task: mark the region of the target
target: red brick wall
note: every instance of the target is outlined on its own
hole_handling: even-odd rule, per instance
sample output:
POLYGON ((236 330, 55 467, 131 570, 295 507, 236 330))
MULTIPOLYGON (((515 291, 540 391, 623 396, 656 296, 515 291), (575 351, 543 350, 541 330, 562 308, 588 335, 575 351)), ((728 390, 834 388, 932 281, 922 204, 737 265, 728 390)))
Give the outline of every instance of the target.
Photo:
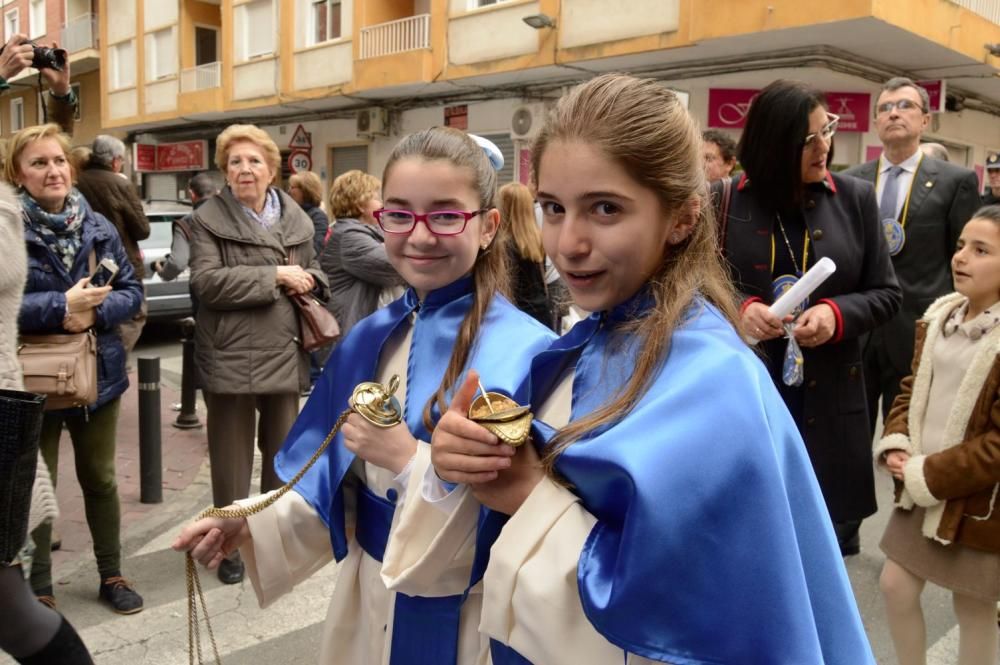
MULTIPOLYGON (((39 42, 47 44, 59 40, 60 32, 64 22, 65 6, 64 0, 46 0, 46 34, 35 38, 39 42)), ((18 0, 8 4, 0 10, 3 15, 15 8, 18 8, 21 32, 26 35, 30 35, 29 16, 30 0, 18 0)), ((4 34, 3 38, 5 42, 10 39, 10 35, 4 34)), ((6 23, 4 18, 4 28, 6 23)))
POLYGON ((61 29, 65 21, 65 2, 62 0, 46 0, 46 23, 47 35, 42 41, 48 44, 59 41, 60 37, 61 29))

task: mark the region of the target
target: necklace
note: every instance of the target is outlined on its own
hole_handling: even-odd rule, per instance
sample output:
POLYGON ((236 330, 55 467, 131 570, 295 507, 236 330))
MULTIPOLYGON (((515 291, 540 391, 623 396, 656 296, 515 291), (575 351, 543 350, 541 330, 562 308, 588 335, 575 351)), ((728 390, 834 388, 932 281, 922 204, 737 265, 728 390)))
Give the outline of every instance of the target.
MULTIPOLYGON (((791 261, 795 274, 785 274, 774 277, 776 249, 773 230, 771 234, 771 255, 772 295, 774 301, 778 300, 782 294, 795 284, 805 271, 808 259, 809 241, 808 229, 805 230, 801 269, 798 263, 779 213, 775 217, 791 261)), ((792 315, 796 317, 808 306, 808 299, 797 306, 792 315)))
MULTIPOLYGON (((799 277, 805 272, 808 259, 809 241, 808 230, 804 235, 804 240, 802 264, 800 268, 783 224, 780 214, 776 214, 776 220, 793 266, 794 266, 799 277)), ((772 248, 772 273, 774 268, 773 246, 772 248)), ((773 242, 773 233, 772 235, 772 244, 773 242)))

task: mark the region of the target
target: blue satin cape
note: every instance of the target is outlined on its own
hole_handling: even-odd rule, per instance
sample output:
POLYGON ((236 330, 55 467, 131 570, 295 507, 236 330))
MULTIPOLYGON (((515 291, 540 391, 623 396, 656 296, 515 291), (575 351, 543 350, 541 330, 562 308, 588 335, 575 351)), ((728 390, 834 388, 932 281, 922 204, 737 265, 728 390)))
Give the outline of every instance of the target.
MULTIPOLYGON (((627 652, 676 665, 875 665, 825 506, 799 433, 765 369, 715 308, 699 300, 673 335, 668 359, 635 409, 619 422, 592 432, 566 450, 555 465, 598 521, 586 541, 578 564, 578 585, 584 612, 597 631, 627 652)), ((650 305, 639 298, 611 312, 586 319, 534 361, 529 379, 516 395, 538 412, 564 368, 575 365, 571 422, 607 403, 635 369, 636 340, 612 333, 616 321, 636 316, 636 310, 650 305)), ((528 662, 508 647, 495 642, 494 665, 528 662)), ((533 431, 543 447, 554 430, 541 422, 533 431)))
MULTIPOLYGON (((359 322, 336 347, 274 462, 277 475, 286 483, 302 468, 328 434, 358 383, 374 380, 384 343, 416 311, 409 354, 404 419, 413 437, 429 443, 431 437, 423 422, 423 408, 440 385, 462 322, 473 303, 473 279, 466 277, 430 293, 421 303, 411 288, 399 299, 359 322)), ((555 335, 498 294, 492 298, 466 366, 478 370, 487 389, 511 395, 527 374, 532 357, 549 346, 555 335)), ((397 594, 392 647, 412 642, 418 653, 397 653, 394 647, 391 663, 446 663, 453 661, 461 599, 415 598, 397 594)), ((339 432, 323 455, 294 488, 309 503, 329 529, 333 553, 338 561, 348 554, 344 488, 344 479, 356 456, 345 448, 339 432)), ((383 499, 362 485, 357 500, 374 509, 368 514, 382 517, 378 525, 360 524, 362 512, 358 512, 357 534, 382 531, 383 543, 397 498, 392 490, 383 499)), ((378 560, 381 553, 364 548, 378 560)), ((434 409, 434 420, 441 415, 434 409)))

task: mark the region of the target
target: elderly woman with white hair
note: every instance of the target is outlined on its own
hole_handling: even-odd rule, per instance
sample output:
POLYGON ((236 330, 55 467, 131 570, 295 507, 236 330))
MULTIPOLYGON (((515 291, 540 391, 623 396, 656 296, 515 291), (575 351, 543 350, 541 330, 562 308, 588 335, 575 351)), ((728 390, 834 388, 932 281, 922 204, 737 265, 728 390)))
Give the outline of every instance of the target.
MULTIPOLYGON (((216 164, 226 177, 226 187, 194 212, 191 242, 191 287, 199 303, 196 333, 196 361, 207 408, 207 427, 214 504, 221 508, 249 495, 255 437, 263 459, 260 487, 262 493, 282 486, 273 468, 273 459, 298 413, 298 396, 309 384, 309 358, 301 346, 297 312, 288 295, 312 292, 325 301, 328 280, 315 259, 313 221, 290 196, 272 184, 280 168, 280 150, 266 132, 253 125, 231 125, 217 137, 216 164)), ((237 553, 219 567, 219 580, 232 584, 243 579, 244 566, 237 553)))

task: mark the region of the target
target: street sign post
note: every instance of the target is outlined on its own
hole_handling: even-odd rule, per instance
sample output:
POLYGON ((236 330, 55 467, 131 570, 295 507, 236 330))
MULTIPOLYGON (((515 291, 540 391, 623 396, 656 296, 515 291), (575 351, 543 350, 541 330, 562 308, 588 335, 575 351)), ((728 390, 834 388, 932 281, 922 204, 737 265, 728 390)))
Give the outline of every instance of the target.
POLYGON ((287 163, 289 170, 295 173, 311 171, 312 167, 312 160, 309 151, 298 149, 300 150, 293 150, 289 155, 287 163))
POLYGON ((311 138, 311 134, 305 130, 303 125, 299 124, 293 134, 289 142, 288 147, 293 150, 300 149, 308 150, 312 148, 311 138))

